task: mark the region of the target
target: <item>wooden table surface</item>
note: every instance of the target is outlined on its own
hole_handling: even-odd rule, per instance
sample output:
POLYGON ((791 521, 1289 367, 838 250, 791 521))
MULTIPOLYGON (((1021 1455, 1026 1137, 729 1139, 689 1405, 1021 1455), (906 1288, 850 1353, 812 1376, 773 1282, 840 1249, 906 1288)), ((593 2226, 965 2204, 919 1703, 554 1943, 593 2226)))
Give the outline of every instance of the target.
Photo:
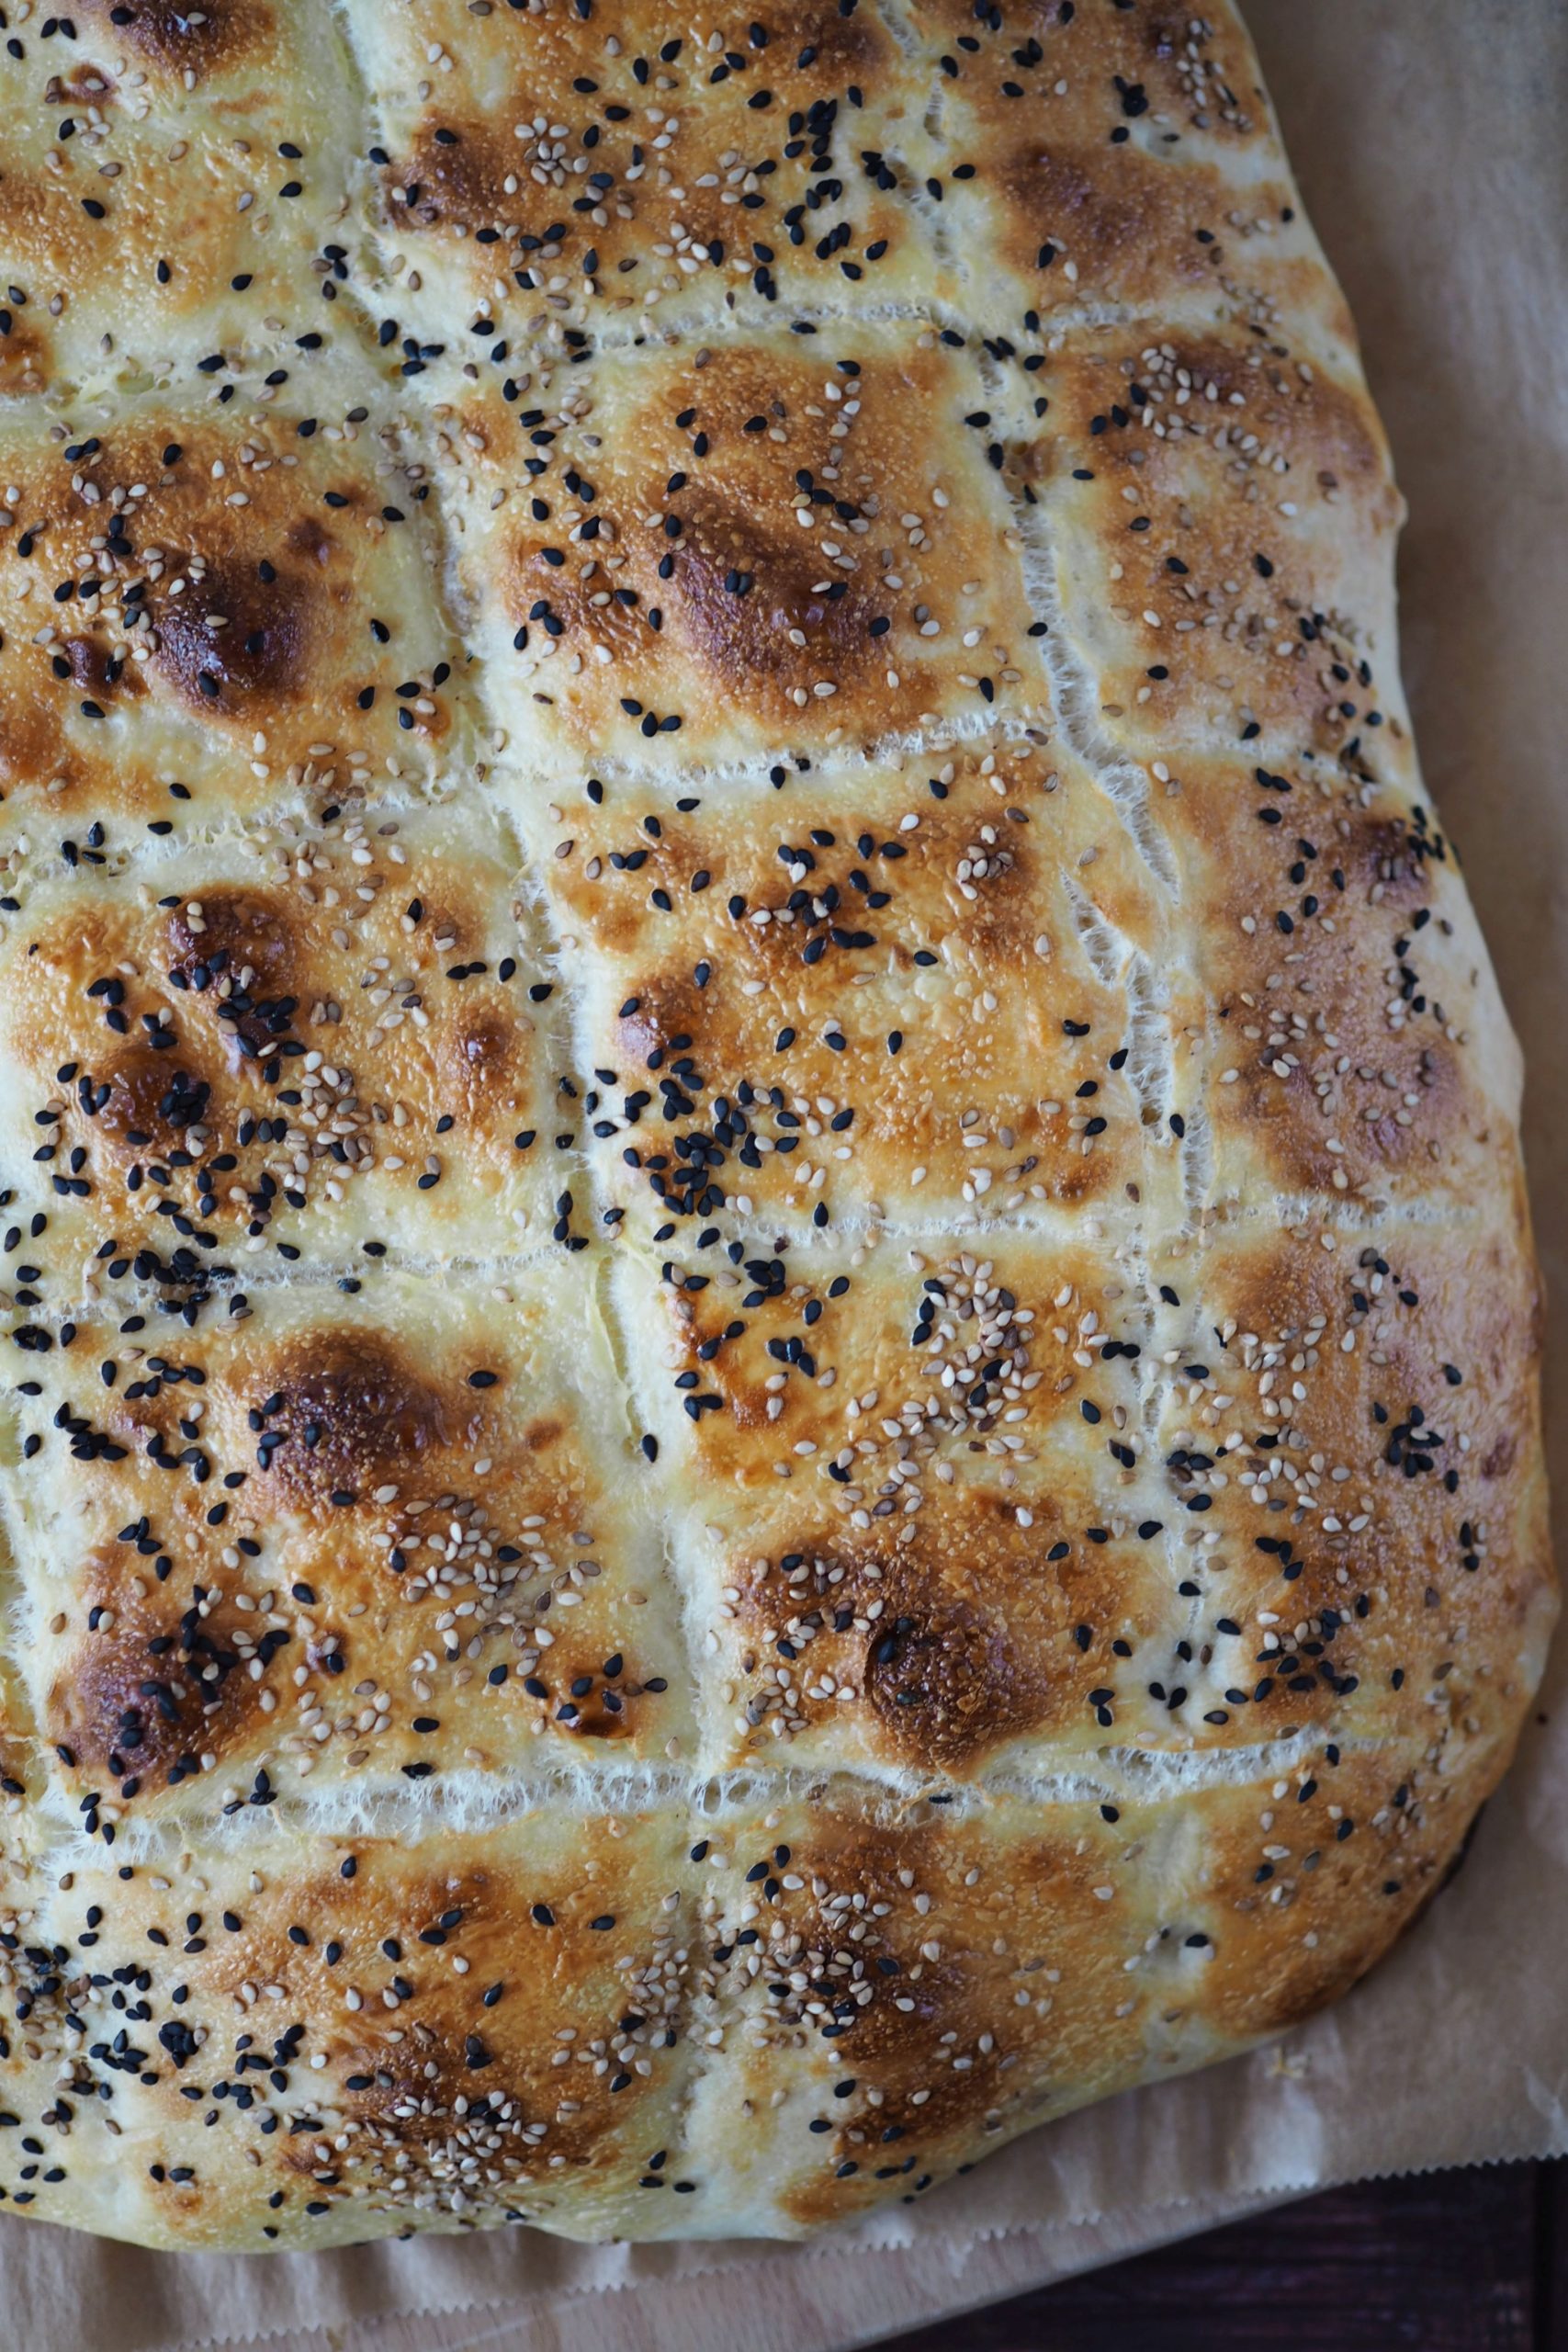
POLYGON ((883 2352, 1568 2352, 1568 2161, 1453 2171, 1337 2190, 934 2327, 885 2340, 883 2352))

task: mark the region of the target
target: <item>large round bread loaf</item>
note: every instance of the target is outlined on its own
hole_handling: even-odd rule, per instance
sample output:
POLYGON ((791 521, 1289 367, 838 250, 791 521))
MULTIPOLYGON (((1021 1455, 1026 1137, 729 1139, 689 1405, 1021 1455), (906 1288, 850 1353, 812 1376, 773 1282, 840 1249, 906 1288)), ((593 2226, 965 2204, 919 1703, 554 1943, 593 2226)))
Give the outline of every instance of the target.
POLYGON ((167 2246, 306 2247, 389 2232, 525 2221, 581 2237, 795 2233, 928 2188, 1026 2126, 1273 2035, 1349 1986, 1438 1890, 1526 1713, 1553 1613, 1536 1395, 1540 1310, 1517 1152, 1518 1060, 1448 837, 1423 795, 1395 660, 1395 491, 1343 304, 1300 209, 1245 33, 1228 0, 769 0, 703 19, 635 0, 77 1, 71 17, 16 13, 0 65, 0 2193, 5 2208, 167 2246))

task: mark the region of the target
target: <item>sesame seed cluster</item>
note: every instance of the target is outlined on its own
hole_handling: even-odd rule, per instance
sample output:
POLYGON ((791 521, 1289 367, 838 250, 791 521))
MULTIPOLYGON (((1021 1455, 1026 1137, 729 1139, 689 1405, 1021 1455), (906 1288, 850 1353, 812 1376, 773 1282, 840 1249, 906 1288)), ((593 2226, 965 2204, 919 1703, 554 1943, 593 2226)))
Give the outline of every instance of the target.
POLYGON ((524 2221, 583 2238, 795 2234, 929 2189, 1024 2127, 1277 2033, 1352 1984, 1438 1890, 1518 1734, 1552 1620, 1537 1392, 1540 1306, 1517 1144, 1518 1060, 1448 837, 1424 797, 1397 675, 1392 561, 1401 508, 1342 301, 1302 214, 1239 18, 1126 0, 797 0, 691 18, 634 0, 84 0, 69 17, 5 0, 0 84, 0 2202, 149 2245, 267 2248, 524 2221))

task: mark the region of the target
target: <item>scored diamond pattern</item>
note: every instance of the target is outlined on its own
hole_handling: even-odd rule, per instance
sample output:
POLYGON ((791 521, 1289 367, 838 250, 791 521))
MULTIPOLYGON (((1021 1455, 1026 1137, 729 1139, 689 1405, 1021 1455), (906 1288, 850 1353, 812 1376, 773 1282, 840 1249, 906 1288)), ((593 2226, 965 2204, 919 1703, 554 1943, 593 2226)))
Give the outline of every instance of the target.
POLYGON ((1550 1623, 1514 1054, 1450 845, 1423 801, 1393 660, 1393 488, 1340 300, 1300 211, 1239 23, 1104 0, 801 0, 697 26, 636 0, 220 0, 30 20, 10 42, 0 163, 0 1115, 5 1277, 0 2182, 17 2208, 159 2244, 297 2245, 521 2219, 583 2236, 793 2233, 929 2187, 1028 2122, 1277 2031, 1359 1975, 1432 1894, 1507 1755, 1550 1623))

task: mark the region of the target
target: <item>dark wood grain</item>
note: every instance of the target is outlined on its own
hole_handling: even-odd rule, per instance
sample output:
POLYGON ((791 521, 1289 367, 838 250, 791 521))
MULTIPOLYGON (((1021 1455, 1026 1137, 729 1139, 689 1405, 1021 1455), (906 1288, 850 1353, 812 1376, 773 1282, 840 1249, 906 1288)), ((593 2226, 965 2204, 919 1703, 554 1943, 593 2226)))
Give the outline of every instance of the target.
POLYGON ((1533 2179, 1535 2256, 1534 2278, 1535 2352, 1568 2352, 1568 2162, 1535 2164, 1528 2168, 1533 2179))
POLYGON ((1568 2352, 1568 2163, 1476 2168, 1340 2189, 967 2316, 888 2341, 887 2352, 1568 2352))

